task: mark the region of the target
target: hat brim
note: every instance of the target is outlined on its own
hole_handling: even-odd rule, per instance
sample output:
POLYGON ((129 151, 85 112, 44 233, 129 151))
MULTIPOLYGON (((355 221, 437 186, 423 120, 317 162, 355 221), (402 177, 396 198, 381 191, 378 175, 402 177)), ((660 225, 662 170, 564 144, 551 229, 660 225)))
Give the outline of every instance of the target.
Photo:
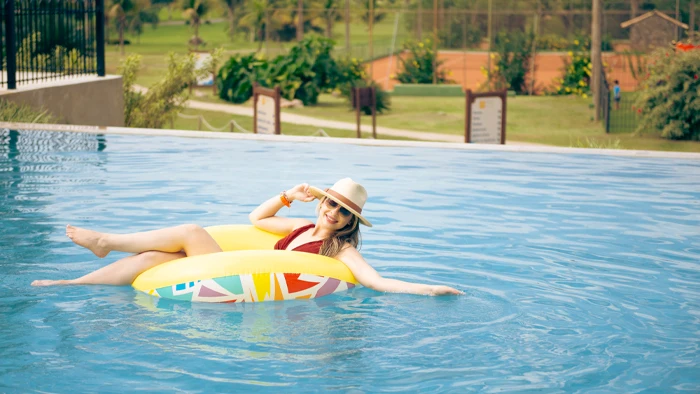
POLYGON ((349 211, 359 219, 360 223, 368 227, 372 227, 371 221, 370 222, 354 209, 350 207, 346 204, 323 190, 313 186, 309 186, 309 193, 310 193, 320 200, 321 198, 326 197, 331 199, 349 211))

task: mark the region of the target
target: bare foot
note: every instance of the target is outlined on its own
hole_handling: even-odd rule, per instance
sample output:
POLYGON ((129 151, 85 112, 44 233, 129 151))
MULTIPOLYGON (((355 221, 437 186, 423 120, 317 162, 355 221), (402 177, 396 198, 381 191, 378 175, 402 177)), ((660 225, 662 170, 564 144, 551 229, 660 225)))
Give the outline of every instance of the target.
POLYGON ((102 258, 108 255, 110 251, 109 249, 103 246, 102 240, 103 234, 94 231, 67 225, 66 228, 66 234, 73 242, 90 250, 98 257, 102 258))
POLYGON ((31 283, 31 286, 47 286, 62 285, 66 285, 71 284, 72 280, 36 280, 31 283))

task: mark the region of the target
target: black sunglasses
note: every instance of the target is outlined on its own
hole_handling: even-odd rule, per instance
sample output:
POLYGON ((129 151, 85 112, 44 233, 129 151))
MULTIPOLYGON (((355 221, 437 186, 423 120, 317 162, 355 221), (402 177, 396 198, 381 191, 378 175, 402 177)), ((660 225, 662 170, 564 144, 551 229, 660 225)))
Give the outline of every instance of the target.
POLYGON ((353 213, 346 209, 346 208, 339 205, 338 203, 330 198, 326 198, 325 202, 326 206, 332 209, 336 208, 336 207, 340 206, 339 213, 343 216, 347 217, 351 215, 353 213))

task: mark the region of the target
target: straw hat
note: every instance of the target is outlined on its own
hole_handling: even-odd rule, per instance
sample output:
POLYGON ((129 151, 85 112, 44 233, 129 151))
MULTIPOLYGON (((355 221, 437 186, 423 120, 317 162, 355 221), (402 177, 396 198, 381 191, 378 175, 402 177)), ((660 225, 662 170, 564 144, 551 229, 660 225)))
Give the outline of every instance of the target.
POLYGON ((367 192, 363 186, 355 182, 350 178, 345 178, 338 181, 330 188, 323 190, 313 186, 309 186, 309 192, 316 197, 320 199, 324 197, 330 198, 359 218, 360 222, 368 227, 372 227, 371 223, 361 215, 362 209, 367 199, 367 192))

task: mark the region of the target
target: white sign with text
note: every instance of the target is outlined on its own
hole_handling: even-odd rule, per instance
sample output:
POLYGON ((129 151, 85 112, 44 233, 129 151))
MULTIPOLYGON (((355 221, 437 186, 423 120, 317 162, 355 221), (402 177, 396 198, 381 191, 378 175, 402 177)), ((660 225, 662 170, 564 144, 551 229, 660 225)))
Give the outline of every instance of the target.
POLYGON ((497 144, 501 144, 502 129, 503 103, 501 97, 486 97, 475 99, 471 106, 471 127, 470 142, 474 143, 497 144))
POLYGON ((260 94, 257 99, 257 133, 262 134, 275 134, 276 126, 275 100, 271 97, 260 94))

